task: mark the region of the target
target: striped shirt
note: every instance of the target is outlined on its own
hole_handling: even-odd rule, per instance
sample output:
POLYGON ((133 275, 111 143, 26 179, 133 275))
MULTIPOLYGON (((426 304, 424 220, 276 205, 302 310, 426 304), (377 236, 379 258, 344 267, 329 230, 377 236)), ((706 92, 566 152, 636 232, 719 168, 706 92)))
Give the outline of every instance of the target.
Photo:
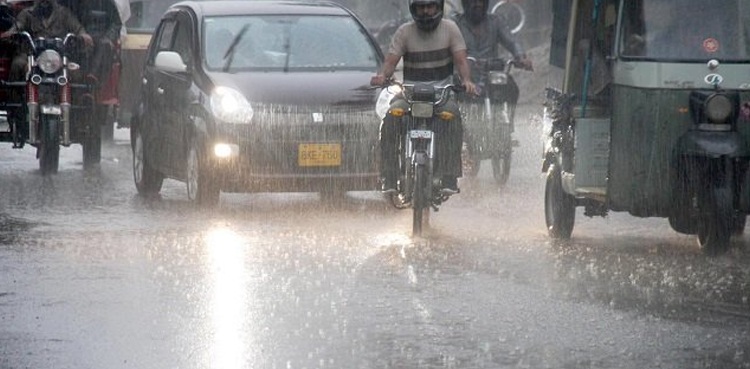
POLYGON ((437 28, 429 33, 418 29, 415 22, 411 21, 400 26, 394 35, 388 52, 403 58, 403 77, 405 81, 440 81, 450 78, 454 73, 453 53, 466 49, 465 41, 458 27, 454 21, 443 18, 437 28))

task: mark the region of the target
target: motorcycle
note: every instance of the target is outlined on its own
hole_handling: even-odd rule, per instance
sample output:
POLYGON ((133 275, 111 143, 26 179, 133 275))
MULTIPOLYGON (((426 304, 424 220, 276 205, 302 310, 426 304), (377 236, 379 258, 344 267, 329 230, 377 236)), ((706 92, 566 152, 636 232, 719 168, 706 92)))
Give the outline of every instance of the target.
POLYGON ((100 127, 85 117, 93 110, 93 96, 87 99, 82 96, 93 91, 92 85, 72 82, 71 76, 79 70, 80 66, 72 60, 78 49, 77 36, 68 33, 64 38, 41 38, 33 39, 29 33, 23 32, 13 36, 17 47, 29 47, 28 60, 25 81, 8 81, 8 74, 0 75, 0 89, 4 90, 6 96, 14 95, 24 98, 6 99, 0 103, 0 111, 6 113, 6 123, 0 132, 0 141, 12 142, 14 148, 23 148, 26 143, 37 148, 37 157, 42 175, 54 174, 58 171, 60 146, 67 147, 76 142, 83 145, 83 163, 85 168, 100 162, 101 154, 100 127))
POLYGON ((491 159, 494 179, 500 185, 504 185, 509 178, 511 167, 513 147, 519 144, 511 138, 514 131, 514 117, 519 93, 518 88, 510 73, 512 67, 516 65, 515 60, 499 58, 481 59, 468 57, 479 93, 479 97, 460 96, 459 100, 462 105, 466 131, 465 139, 468 152, 466 156, 468 174, 472 177, 477 176, 482 160, 491 159))
POLYGON ((391 80, 391 85, 382 90, 377 102, 376 111, 380 119, 384 118, 389 109, 393 115, 402 117, 406 133, 400 147, 400 166, 401 170, 397 193, 388 195, 392 205, 398 209, 412 208, 413 212, 412 232, 414 236, 421 236, 424 227, 429 221, 430 208, 437 212, 439 206, 452 195, 442 190, 440 179, 434 176, 434 160, 437 137, 432 126, 436 119, 448 120, 453 117, 440 116, 436 108, 447 102, 454 92, 464 91, 462 87, 451 84, 436 86, 426 83, 407 84, 391 80), (390 107, 391 100, 396 96, 403 96, 408 106, 408 109, 390 107))

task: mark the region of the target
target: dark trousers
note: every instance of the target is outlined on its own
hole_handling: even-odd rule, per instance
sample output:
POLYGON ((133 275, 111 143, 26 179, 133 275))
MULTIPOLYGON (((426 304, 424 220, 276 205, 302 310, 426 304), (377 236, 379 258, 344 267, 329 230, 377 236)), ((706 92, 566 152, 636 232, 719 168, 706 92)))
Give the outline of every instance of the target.
POLYGON ((112 44, 108 42, 106 38, 100 37, 95 38, 95 43, 93 49, 87 58, 88 61, 87 72, 91 74, 98 79, 100 83, 104 83, 109 78, 109 74, 114 61, 114 48, 112 44))
MULTIPOLYGON (((455 118, 449 121, 445 121, 438 118, 433 118, 432 128, 435 133, 435 141, 434 174, 436 178, 445 177, 462 177, 462 170, 461 151, 463 139, 463 127, 458 106, 453 99, 436 109, 439 111, 449 111, 453 113, 455 118)), ((381 176, 387 179, 397 179, 403 168, 399 168, 399 160, 407 129, 404 118, 397 118, 388 113, 381 123, 380 132, 381 158, 381 176)), ((404 99, 395 99, 391 106, 408 109, 408 105, 404 99)))

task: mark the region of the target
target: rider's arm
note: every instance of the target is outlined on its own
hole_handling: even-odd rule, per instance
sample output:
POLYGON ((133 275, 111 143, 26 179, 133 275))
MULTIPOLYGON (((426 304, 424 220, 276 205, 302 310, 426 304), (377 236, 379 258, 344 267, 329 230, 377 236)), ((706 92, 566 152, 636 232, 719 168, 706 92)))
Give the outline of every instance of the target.
POLYGON ((371 78, 371 85, 376 86, 380 86, 384 85, 386 81, 392 77, 395 71, 395 69, 401 57, 399 55, 388 53, 385 58, 383 65, 380 72, 375 76, 371 78))
POLYGON ((453 52, 453 56, 454 64, 457 69, 463 85, 465 87, 468 94, 476 95, 476 88, 471 79, 471 69, 467 59, 467 53, 466 49, 462 49, 453 52))
POLYGON ((527 56, 523 48, 513 35, 502 17, 496 16, 492 16, 491 21, 494 22, 494 28, 496 31, 496 37, 499 43, 512 54, 515 60, 519 62, 521 67, 529 70, 533 69, 531 61, 527 56))

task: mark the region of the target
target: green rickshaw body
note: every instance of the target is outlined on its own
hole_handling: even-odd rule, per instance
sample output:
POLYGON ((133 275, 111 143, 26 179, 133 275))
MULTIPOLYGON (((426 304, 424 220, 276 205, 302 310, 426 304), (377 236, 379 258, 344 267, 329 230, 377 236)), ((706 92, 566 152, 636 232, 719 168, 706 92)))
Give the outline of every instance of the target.
MULTIPOLYGON (((667 63, 619 61, 614 63, 613 74, 612 104, 610 127, 610 148, 607 187, 609 208, 615 211, 626 211, 641 217, 668 217, 672 209, 674 157, 675 152, 691 152, 696 155, 725 155, 745 157, 750 156, 750 121, 741 115, 737 124, 737 136, 730 140, 721 140, 718 146, 712 146, 710 152, 699 147, 678 147, 681 138, 695 127, 688 105, 691 92, 697 89, 714 89, 706 80, 706 76, 713 73, 706 68, 706 63, 667 63)), ((722 89, 739 91, 741 101, 750 101, 750 63, 744 64, 723 64, 716 72, 724 78, 722 89)), ((577 173, 587 168, 576 168, 577 173)))
POLYGON ((639 217, 666 217, 676 232, 698 235, 700 247, 714 255, 728 248, 730 235, 742 234, 750 208, 750 50, 750 2, 741 0, 561 0, 553 3, 553 26, 550 50, 551 80, 555 80, 555 66, 561 69, 559 84, 548 89, 543 119, 544 141, 542 170, 547 173, 545 191, 545 214, 549 235, 556 238, 570 237, 574 223, 576 207, 584 207, 586 216, 604 216, 610 211, 626 212, 639 217))

